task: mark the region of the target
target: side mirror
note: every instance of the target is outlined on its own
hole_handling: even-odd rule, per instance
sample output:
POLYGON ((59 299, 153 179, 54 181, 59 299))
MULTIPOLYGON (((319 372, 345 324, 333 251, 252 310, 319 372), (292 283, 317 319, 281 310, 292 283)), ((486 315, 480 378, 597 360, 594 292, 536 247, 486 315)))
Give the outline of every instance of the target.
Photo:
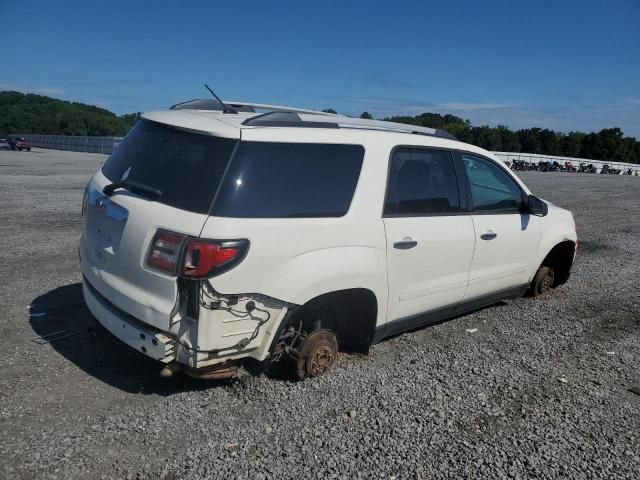
POLYGON ((548 213, 548 206, 545 202, 538 198, 533 195, 529 195, 527 199, 527 209, 530 214, 536 216, 545 217, 548 213))

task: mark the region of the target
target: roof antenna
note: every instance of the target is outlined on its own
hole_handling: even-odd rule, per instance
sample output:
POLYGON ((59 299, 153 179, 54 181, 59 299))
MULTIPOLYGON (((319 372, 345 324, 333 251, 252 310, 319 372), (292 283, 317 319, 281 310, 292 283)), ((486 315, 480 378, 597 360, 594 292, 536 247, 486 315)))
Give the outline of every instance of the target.
POLYGON ((223 113, 226 114, 236 114, 239 112, 233 108, 230 107, 223 102, 206 83, 204 85, 218 102, 224 107, 223 109, 223 113))

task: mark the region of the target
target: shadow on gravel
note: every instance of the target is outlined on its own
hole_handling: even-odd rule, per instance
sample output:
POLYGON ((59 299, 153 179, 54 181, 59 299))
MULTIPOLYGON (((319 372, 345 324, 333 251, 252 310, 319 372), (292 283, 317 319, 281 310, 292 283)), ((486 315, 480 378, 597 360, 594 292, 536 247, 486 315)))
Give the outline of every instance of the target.
POLYGON ((61 355, 84 371, 105 383, 129 393, 155 394, 165 396, 184 391, 201 390, 231 383, 235 380, 219 381, 201 381, 179 374, 170 379, 162 379, 157 376, 161 368, 160 363, 130 348, 99 326, 95 334, 91 329, 93 318, 84 302, 81 284, 77 283, 56 288, 32 300, 30 323, 37 335, 42 337, 68 329, 78 332, 72 336, 51 342, 50 345, 61 355), (45 316, 38 316, 45 311, 45 316))
POLYGON ((579 244, 579 253, 597 253, 602 251, 611 250, 613 247, 609 245, 595 241, 585 240, 581 240, 579 244))

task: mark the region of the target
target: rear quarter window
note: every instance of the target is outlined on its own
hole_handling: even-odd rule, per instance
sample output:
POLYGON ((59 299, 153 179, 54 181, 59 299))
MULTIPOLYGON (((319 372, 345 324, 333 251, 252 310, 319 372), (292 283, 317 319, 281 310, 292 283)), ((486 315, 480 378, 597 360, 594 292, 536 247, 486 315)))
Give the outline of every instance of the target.
POLYGON ((256 142, 241 142, 228 170, 213 208, 212 215, 223 217, 250 218, 293 218, 316 217, 340 217, 345 215, 349 209, 359 177, 364 155, 364 148, 359 145, 256 142))

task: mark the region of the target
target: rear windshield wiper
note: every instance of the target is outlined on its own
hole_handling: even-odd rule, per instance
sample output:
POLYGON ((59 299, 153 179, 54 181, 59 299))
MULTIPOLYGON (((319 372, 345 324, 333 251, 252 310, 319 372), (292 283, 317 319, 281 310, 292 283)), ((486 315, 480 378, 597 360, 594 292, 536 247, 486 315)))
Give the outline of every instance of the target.
POLYGON ((150 199, 153 200, 157 200, 162 194, 161 190, 136 182, 128 180, 122 180, 124 181, 114 182, 108 185, 103 188, 103 193, 108 196, 111 196, 115 190, 122 188, 150 199))

